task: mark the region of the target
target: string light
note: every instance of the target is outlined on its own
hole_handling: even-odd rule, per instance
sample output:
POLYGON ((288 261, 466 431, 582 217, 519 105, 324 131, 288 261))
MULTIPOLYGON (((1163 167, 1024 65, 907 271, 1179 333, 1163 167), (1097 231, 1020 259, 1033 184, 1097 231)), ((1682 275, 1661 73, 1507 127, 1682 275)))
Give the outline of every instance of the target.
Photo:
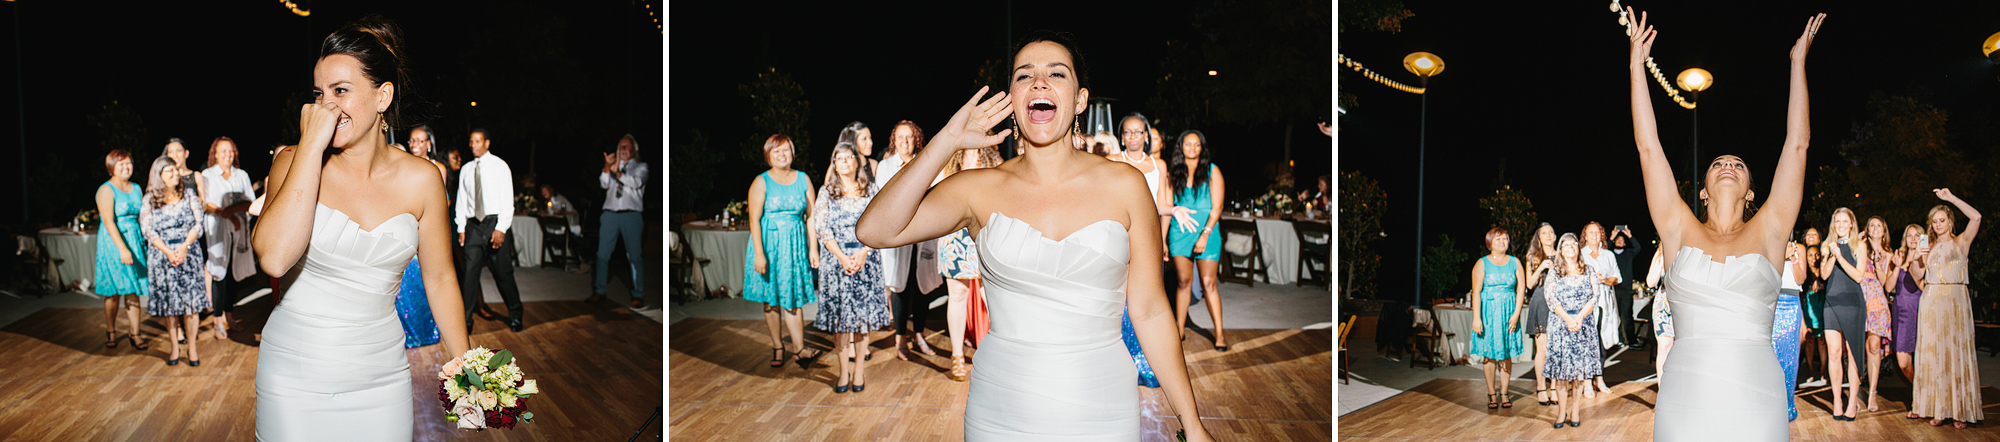
MULTIPOLYGON (((1650 73, 1671 99, 1682 107, 1688 109, 1696 109, 1696 103, 1688 101, 1682 97, 1680 91, 1671 84, 1669 80, 1660 70, 1652 57, 1647 57, 1646 65, 1650 73)), ((1624 10, 1617 0, 1613 0, 1609 8, 1618 14, 1618 22, 1626 28, 1626 35, 1631 38, 1639 31, 1636 26, 1636 20, 1628 16, 1628 12, 1624 10)))
POLYGON ((1348 59, 1342 55, 1337 55, 1337 62, 1344 66, 1359 72, 1367 78, 1401 91, 1418 94, 1425 93, 1426 88, 1409 86, 1389 79, 1367 69, 1359 62, 1348 59))
POLYGON ((302 17, 306 17, 310 15, 310 10, 300 9, 297 4, 289 0, 280 0, 281 3, 294 14, 302 17))

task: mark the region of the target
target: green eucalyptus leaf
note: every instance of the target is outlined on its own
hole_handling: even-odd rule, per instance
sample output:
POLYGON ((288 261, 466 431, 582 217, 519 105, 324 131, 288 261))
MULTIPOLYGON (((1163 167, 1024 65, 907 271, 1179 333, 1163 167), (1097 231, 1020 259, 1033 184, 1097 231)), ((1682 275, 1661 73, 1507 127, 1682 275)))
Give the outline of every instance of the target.
POLYGON ((497 370, 513 360, 513 356, 510 350, 502 350, 489 359, 488 366, 489 371, 497 370))

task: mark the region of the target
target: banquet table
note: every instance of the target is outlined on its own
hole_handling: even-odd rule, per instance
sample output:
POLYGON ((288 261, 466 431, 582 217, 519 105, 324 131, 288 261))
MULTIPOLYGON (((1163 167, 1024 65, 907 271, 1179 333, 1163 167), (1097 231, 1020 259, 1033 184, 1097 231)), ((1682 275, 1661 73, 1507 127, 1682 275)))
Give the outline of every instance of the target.
POLYGON ((703 293, 713 293, 722 289, 731 298, 740 297, 741 284, 744 279, 745 254, 750 240, 750 233, 745 226, 732 227, 719 225, 710 221, 696 221, 681 225, 681 231, 687 242, 688 250, 696 257, 710 260, 700 268, 704 280, 701 289, 703 293))
POLYGON ((1261 255, 1266 266, 1265 281, 1270 284, 1283 285, 1297 282, 1300 245, 1293 222, 1285 219, 1223 215, 1223 219, 1243 221, 1254 221, 1258 232, 1258 239, 1261 245, 1261 255))
POLYGON ((63 260, 56 268, 59 287, 65 288, 80 282, 87 284, 95 280, 95 235, 81 233, 58 228, 49 228, 39 232, 39 240, 48 251, 51 258, 63 260))
POLYGON ((517 267, 535 267, 542 264, 542 252, 543 233, 539 219, 535 216, 517 215, 513 217, 510 233, 514 237, 517 267))
MULTIPOLYGON (((1441 329, 1452 334, 1443 344, 1445 348, 1440 351, 1454 364, 1466 362, 1469 355, 1473 323, 1477 320, 1469 306, 1463 306, 1455 304, 1439 304, 1433 308, 1441 329)), ((1515 333, 1523 344, 1523 351, 1512 360, 1518 363, 1532 363, 1532 342, 1523 330, 1516 329, 1515 333)))

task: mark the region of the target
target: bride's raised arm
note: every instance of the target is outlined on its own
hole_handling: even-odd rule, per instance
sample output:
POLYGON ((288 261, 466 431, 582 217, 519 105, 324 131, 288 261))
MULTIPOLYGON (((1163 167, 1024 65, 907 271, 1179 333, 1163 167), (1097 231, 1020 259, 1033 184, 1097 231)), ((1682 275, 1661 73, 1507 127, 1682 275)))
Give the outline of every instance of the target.
POLYGON ((991 189, 970 189, 959 180, 947 180, 931 193, 931 179, 939 174, 954 151, 995 145, 1004 142, 1011 129, 987 136, 988 131, 1004 119, 1011 106, 1011 99, 1004 91, 982 102, 978 99, 988 91, 983 87, 956 112, 945 126, 908 165, 880 190, 859 219, 856 228, 857 239, 870 248, 887 249, 944 236, 961 228, 970 227, 974 217, 967 197, 973 193, 991 189))
POLYGON ((252 241, 260 269, 271 276, 282 276, 303 256, 310 242, 324 163, 323 154, 328 148, 342 112, 333 103, 322 101, 303 105, 300 118, 302 138, 296 147, 282 151, 273 158, 272 174, 267 177, 271 185, 260 223, 266 227, 253 230, 252 241))
POLYGON ((1826 15, 1822 13, 1809 18, 1806 27, 1790 52, 1789 95, 1787 109, 1787 128, 1783 148, 1773 180, 1771 196, 1753 221, 1765 223, 1768 247, 1783 251, 1783 245, 1795 225, 1803 197, 1803 180, 1806 170, 1806 156, 1810 138, 1809 115, 1809 102, 1804 68, 1808 49, 1826 15))
POLYGON ((1681 230, 1698 222, 1679 194, 1671 166, 1664 153, 1659 139, 1656 120, 1649 94, 1647 61, 1657 32, 1648 25, 1645 16, 1627 7, 1628 17, 1638 17, 1638 24, 1630 39, 1629 74, 1631 108, 1635 141, 1638 148, 1642 175, 1650 217, 1661 237, 1661 251, 1669 260, 1681 245, 1681 230))

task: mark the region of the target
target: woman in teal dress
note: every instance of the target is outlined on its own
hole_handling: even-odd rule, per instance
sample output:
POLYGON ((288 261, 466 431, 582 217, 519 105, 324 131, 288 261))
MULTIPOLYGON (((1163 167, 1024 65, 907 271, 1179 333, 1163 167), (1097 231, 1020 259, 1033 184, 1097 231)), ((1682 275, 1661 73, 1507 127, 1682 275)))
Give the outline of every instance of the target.
POLYGON ((813 186, 808 176, 789 167, 798 150, 788 136, 779 134, 769 137, 764 145, 765 160, 771 169, 755 178, 748 191, 747 212, 751 240, 747 247, 743 288, 744 299, 763 304, 774 355, 769 365, 774 368, 783 366, 785 349, 780 334, 781 324, 790 334, 796 361, 803 369, 822 353, 816 350, 810 355, 805 354, 801 306, 816 302, 813 273, 816 264, 809 258, 818 252, 812 234, 804 219, 807 208, 812 207, 813 186))
POLYGON ((1199 231, 1190 231, 1176 223, 1169 227, 1168 247, 1179 277, 1177 295, 1179 324, 1185 324, 1197 264, 1208 311, 1213 323, 1214 346, 1216 351, 1227 351, 1228 347, 1223 330, 1222 311, 1218 289, 1218 270, 1223 238, 1218 228, 1224 184, 1224 179, 1218 167, 1211 163, 1204 134, 1198 130, 1188 130, 1179 137, 1178 157, 1168 162, 1176 205, 1195 211, 1191 216, 1202 223, 1199 231))
POLYGON ((112 177, 96 191, 96 205, 101 220, 96 237, 94 292, 104 297, 106 328, 105 348, 116 348, 119 341, 116 335, 116 312, 122 308, 126 313, 131 328, 127 338, 135 349, 146 350, 150 344, 138 339, 140 297, 149 293, 143 241, 139 223, 143 191, 138 185, 130 181, 133 165, 128 151, 118 148, 105 156, 107 172, 112 177))
POLYGON ((1484 374, 1489 398, 1488 409, 1512 407, 1505 388, 1512 375, 1512 359, 1520 354, 1524 347, 1521 342, 1520 317, 1517 307, 1524 292, 1524 286, 1520 284, 1524 276, 1519 260, 1506 254, 1509 246, 1509 236, 1504 229, 1495 226, 1485 234, 1485 244, 1490 253, 1477 261, 1472 272, 1472 286, 1481 289, 1478 298, 1472 305, 1473 313, 1480 320, 1474 324, 1470 354, 1484 359, 1484 374))

